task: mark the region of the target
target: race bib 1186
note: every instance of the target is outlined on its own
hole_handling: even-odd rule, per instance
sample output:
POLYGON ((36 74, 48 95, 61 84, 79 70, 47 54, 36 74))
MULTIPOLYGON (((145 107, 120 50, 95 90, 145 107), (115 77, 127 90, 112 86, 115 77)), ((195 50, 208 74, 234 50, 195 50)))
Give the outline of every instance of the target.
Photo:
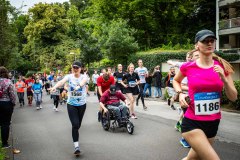
POLYGON ((217 92, 208 92, 204 93, 195 93, 194 95, 194 99, 195 115, 210 115, 215 114, 220 112, 220 94, 217 92))

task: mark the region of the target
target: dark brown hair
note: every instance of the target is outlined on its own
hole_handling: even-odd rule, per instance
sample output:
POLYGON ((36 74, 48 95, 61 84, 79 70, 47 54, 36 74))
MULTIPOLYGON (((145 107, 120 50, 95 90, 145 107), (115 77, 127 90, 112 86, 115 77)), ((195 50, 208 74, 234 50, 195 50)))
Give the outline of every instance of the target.
POLYGON ((103 74, 103 77, 104 81, 108 81, 110 77, 109 72, 108 74, 107 72, 103 74))
POLYGON ((0 78, 9 78, 8 71, 4 66, 0 66, 0 78))

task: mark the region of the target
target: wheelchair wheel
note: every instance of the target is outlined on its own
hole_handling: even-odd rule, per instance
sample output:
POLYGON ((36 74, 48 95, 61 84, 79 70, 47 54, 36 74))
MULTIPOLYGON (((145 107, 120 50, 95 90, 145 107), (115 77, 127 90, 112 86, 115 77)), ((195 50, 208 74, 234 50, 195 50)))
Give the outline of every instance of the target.
POLYGON ((134 130, 134 126, 132 122, 128 121, 130 122, 127 122, 127 127, 126 125, 127 131, 129 134, 133 134, 134 130))
POLYGON ((108 131, 110 127, 110 116, 109 112, 107 113, 104 115, 103 115, 101 120, 102 126, 104 130, 108 131))

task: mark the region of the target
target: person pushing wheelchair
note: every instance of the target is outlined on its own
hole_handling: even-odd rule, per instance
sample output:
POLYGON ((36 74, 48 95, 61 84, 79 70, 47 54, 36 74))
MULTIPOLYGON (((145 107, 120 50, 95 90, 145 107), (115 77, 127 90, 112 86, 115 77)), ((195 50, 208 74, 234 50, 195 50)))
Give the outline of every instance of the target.
POLYGON ((128 109, 126 105, 127 104, 126 99, 123 94, 119 91, 116 91, 116 86, 111 84, 110 89, 109 89, 104 92, 100 99, 100 106, 103 110, 104 114, 108 112, 109 109, 114 111, 116 113, 117 119, 118 124, 121 124, 122 120, 126 119, 127 117, 128 109), (120 100, 122 100, 125 104, 120 103, 120 100))

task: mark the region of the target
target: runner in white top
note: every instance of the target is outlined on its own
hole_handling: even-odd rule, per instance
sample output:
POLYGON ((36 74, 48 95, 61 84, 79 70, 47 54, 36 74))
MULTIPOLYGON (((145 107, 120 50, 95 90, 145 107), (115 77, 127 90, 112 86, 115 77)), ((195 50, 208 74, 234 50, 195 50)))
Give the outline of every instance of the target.
POLYGON ((72 126, 72 136, 74 144, 75 149, 74 154, 77 156, 81 155, 80 154, 79 139, 79 134, 78 130, 80 129, 81 124, 86 108, 86 86, 87 78, 83 73, 83 67, 82 63, 78 62, 74 62, 72 65, 72 74, 67 75, 52 88, 50 88, 50 92, 55 92, 57 88, 63 85, 67 82, 68 82, 68 94, 69 92, 67 103, 67 108, 69 116, 72 126))
POLYGON ((97 79, 99 76, 96 69, 95 71, 94 69, 94 74, 92 76, 92 81, 94 85, 95 90, 94 91, 94 95, 96 95, 97 91, 97 79))
POLYGON ((138 106, 138 102, 140 98, 141 98, 143 106, 143 109, 146 110, 147 108, 144 102, 143 90, 146 82, 146 81, 145 77, 146 78, 148 74, 148 71, 146 67, 143 67, 143 63, 141 59, 138 60, 138 65, 139 67, 134 70, 134 72, 138 73, 139 79, 140 77, 140 81, 139 88, 140 92, 137 98, 136 102, 136 106, 138 106))

